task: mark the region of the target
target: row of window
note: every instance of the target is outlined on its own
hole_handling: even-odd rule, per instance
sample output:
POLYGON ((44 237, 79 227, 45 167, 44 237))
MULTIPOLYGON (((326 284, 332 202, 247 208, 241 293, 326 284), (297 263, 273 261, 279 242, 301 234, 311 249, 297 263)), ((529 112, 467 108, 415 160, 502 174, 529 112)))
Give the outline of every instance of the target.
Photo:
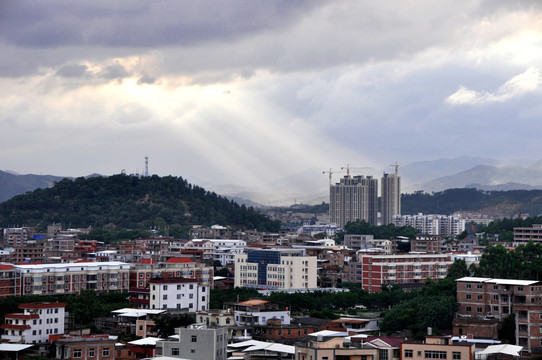
MULTIPOLYGON (((429 359, 447 359, 447 352, 445 351, 425 350, 424 353, 424 358, 429 359)), ((404 357, 407 358, 413 358, 414 352, 415 351, 407 349, 405 350, 404 351, 404 357)), ((452 352, 452 360, 461 360, 461 353, 459 352, 452 352)), ((417 351, 417 357, 421 357, 422 355, 422 351, 417 351)))
MULTIPOLYGON (((82 358, 83 353, 82 349, 74 349, 73 352, 73 357, 76 358, 82 358)), ((103 348, 102 351, 102 356, 105 357, 109 357, 111 352, 110 348, 103 348)), ((90 348, 89 350, 88 348, 88 357, 95 357, 96 355, 95 349, 94 348, 90 348)))

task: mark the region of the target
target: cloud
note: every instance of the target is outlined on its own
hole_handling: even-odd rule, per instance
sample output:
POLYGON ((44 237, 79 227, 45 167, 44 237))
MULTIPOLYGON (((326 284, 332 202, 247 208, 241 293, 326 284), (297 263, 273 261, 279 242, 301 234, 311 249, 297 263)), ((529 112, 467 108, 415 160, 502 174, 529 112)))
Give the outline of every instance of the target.
POLYGON ((503 102, 508 100, 537 90, 542 81, 540 71, 536 68, 530 68, 521 74, 515 76, 502 85, 495 93, 483 92, 478 92, 462 86, 453 94, 446 98, 446 102, 452 105, 476 105, 497 102, 503 102))

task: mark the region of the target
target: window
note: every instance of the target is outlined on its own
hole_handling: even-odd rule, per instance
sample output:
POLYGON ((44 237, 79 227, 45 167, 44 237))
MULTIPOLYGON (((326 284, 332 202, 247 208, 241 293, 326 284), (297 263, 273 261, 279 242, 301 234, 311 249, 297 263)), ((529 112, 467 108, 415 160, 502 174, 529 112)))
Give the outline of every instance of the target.
POLYGON ((197 336, 196 335, 192 335, 191 338, 191 342, 197 342, 197 336))
POLYGON ((467 294, 466 297, 467 300, 470 300, 471 298, 471 294, 467 294))
POLYGON ((523 286, 518 286, 517 289, 520 293, 521 292, 523 291, 523 286))
POLYGON ((109 357, 110 355, 110 349, 108 348, 104 348, 102 351, 102 356, 105 357, 109 357))
POLYGON ((95 357, 95 349, 91 348, 90 350, 89 348, 89 357, 95 357))
POLYGON ((167 295, 163 295, 163 300, 167 300, 167 295))
POLYGON ((413 356, 413 350, 405 350, 404 355, 405 358, 412 358, 413 356))
POLYGON ((195 353, 195 349, 191 349, 191 353, 195 353))
POLYGON ((446 359, 446 352, 444 351, 438 351, 426 350, 425 352, 425 356, 423 356, 427 359, 446 359))
POLYGON ((469 282, 467 285, 466 283, 466 288, 469 289, 471 288, 471 284, 469 282))
POLYGON ((386 349, 379 349, 379 359, 382 360, 388 360, 388 350, 386 349))
POLYGON ((477 295, 477 300, 482 300, 482 295, 477 295))
POLYGON ((180 355, 180 351, 179 348, 178 348, 175 347, 171 349, 171 355, 174 356, 178 356, 180 355))
POLYGON ((82 350, 80 349, 74 349, 73 352, 73 357, 76 358, 81 358, 82 356, 82 350))
POLYGON ((477 289, 482 289, 482 284, 477 284, 477 289))
POLYGON ((461 353, 459 352, 453 352, 452 356, 453 360, 461 360, 461 353))
POLYGON ((482 307, 477 307, 477 311, 478 313, 482 313, 482 307))
POLYGON ((469 306, 466 307, 466 312, 471 312, 472 310, 473 309, 469 306))

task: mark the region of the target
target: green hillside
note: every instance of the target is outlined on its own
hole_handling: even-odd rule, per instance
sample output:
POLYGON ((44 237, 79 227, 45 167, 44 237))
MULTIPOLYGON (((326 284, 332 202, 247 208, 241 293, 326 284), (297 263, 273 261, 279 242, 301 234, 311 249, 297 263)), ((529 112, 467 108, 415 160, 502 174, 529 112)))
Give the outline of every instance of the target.
POLYGON ((0 204, 0 226, 36 226, 41 229, 52 223, 61 223, 71 227, 89 227, 98 228, 106 226, 122 228, 182 227, 195 224, 204 225, 218 224, 263 231, 278 231, 280 224, 253 210, 191 184, 179 177, 160 177, 155 175, 151 177, 140 177, 120 174, 108 177, 78 178, 74 180, 64 179, 58 182, 51 188, 35 190, 13 198, 0 204))

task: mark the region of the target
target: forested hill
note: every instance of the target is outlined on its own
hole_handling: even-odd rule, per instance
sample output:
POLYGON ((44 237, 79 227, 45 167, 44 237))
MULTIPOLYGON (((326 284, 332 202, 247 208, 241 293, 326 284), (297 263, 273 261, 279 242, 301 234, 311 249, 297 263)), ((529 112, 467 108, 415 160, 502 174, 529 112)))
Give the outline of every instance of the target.
POLYGON ((412 194, 402 194, 402 214, 414 214, 418 213, 431 214, 450 214, 456 211, 466 211, 481 212, 496 217, 505 217, 510 218, 516 215, 520 212, 534 216, 542 214, 542 190, 522 190, 500 191, 483 191, 472 188, 463 188, 459 189, 449 189, 444 191, 431 194, 421 192, 417 192, 412 194))
POLYGON ((74 180, 64 179, 58 182, 51 188, 35 190, 13 198, 0 204, 0 226, 36 226, 42 229, 48 224, 61 223, 73 227, 101 227, 108 225, 123 228, 149 228, 157 226, 186 226, 194 224, 207 225, 219 224, 263 231, 278 231, 280 224, 253 210, 191 184, 179 177, 160 177, 155 175, 150 177, 140 177, 121 174, 108 177, 78 178, 74 180))

